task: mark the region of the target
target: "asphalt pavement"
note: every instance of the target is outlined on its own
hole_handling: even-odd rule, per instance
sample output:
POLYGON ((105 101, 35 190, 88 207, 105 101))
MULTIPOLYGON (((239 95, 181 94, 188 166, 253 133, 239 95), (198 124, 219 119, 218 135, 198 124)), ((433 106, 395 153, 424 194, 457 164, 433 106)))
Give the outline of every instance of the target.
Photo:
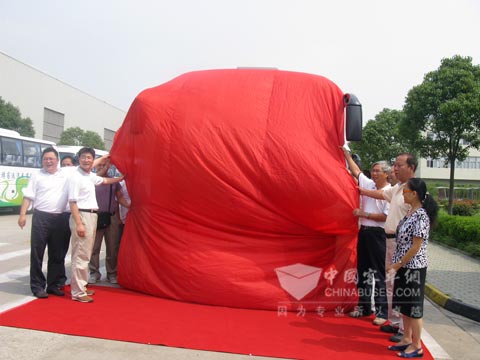
POLYGON ((427 274, 427 285, 426 292, 427 296, 440 306, 455 313, 474 320, 480 323, 480 260, 471 257, 455 249, 444 246, 434 242, 430 242, 428 249, 430 262, 427 274))

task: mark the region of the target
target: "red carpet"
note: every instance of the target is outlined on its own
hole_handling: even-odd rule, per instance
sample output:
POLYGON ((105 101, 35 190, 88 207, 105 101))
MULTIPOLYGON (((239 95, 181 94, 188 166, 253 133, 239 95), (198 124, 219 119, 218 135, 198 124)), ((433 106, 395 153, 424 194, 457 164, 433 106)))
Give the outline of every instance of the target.
MULTIPOLYGON (((331 314, 322 317, 314 313, 308 313, 303 317, 293 313, 283 314, 272 311, 248 310, 190 304, 167 300, 125 290, 95 286, 96 293, 94 303, 87 304, 71 301, 69 294, 62 298, 51 296, 46 300, 36 300, 0 314, 0 325, 31 329, 66 334, 149 344, 154 344, 193 349, 288 358, 315 359, 323 358, 338 359, 352 358, 359 359, 396 359, 395 353, 387 350, 388 334, 381 333, 376 326, 371 325, 371 319, 353 319, 346 316, 337 318, 331 314)), ((424 346, 424 359, 434 359, 424 346)))

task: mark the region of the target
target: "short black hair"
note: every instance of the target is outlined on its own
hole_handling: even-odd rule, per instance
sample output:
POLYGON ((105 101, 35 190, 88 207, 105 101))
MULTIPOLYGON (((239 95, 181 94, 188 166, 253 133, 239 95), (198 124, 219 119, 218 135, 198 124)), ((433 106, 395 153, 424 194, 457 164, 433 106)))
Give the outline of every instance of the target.
POLYGON ((89 147, 82 147, 78 152, 78 157, 80 158, 81 155, 85 153, 90 153, 95 160, 95 150, 93 148, 89 147))
POLYGON ((53 147, 49 147, 45 148, 42 152, 42 160, 43 158, 45 154, 45 153, 52 152, 54 153, 57 159, 59 158, 58 151, 53 147))
POLYGON ((69 155, 66 155, 61 158, 61 162, 63 162, 63 160, 68 159, 70 159, 74 165, 75 163, 76 165, 76 162, 73 156, 69 155))

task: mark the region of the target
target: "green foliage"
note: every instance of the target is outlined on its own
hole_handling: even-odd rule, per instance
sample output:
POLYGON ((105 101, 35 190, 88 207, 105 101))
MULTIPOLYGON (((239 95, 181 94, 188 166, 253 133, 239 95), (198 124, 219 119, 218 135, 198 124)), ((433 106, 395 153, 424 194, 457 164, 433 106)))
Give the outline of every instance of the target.
POLYGON ((476 206, 474 202, 469 200, 455 200, 453 203, 452 211, 452 215, 468 216, 472 216, 475 212, 476 208, 476 206))
POLYGON ((352 152, 358 154, 362 160, 363 169, 369 169, 372 163, 382 160, 390 162, 400 153, 409 151, 405 140, 399 132, 398 127, 404 116, 402 111, 387 109, 383 109, 380 113, 375 116, 375 119, 368 121, 363 130, 363 138, 362 142, 352 142, 350 145, 352 152))
POLYGON ((16 131, 20 133, 20 135, 30 137, 34 137, 35 133, 32 120, 29 118, 22 118, 21 114, 19 109, 9 102, 7 104, 0 96, 0 127, 3 128, 16 131))
POLYGON ((432 239, 467 252, 474 256, 480 257, 480 217, 475 216, 471 217, 465 216, 453 216, 449 215, 444 212, 439 212, 439 215, 437 227, 432 232, 432 239))
MULTIPOLYGON (((422 83, 414 87, 409 91, 404 108, 405 115, 399 126, 399 131, 408 141, 410 147, 417 149, 422 157, 443 158, 451 165, 457 160, 462 161, 467 157, 470 148, 480 149, 480 134, 478 130, 480 125, 480 66, 472 64, 472 58, 457 56, 450 58, 443 59, 439 68, 426 74, 422 83), (467 141, 466 145, 461 145, 461 140, 467 141)), ((455 168, 451 166, 450 179, 450 191, 453 191, 454 174, 455 168)), ((453 197, 450 195, 449 213, 451 213, 453 197)))
POLYGON ((446 199, 442 199, 444 200, 439 200, 438 203, 439 207, 442 208, 449 210, 447 209, 448 207, 448 200, 446 199))
POLYGON ((58 143, 58 145, 67 145, 82 146, 83 144, 83 138, 84 132, 81 128, 77 127, 72 127, 74 128, 69 128, 65 130, 61 133, 60 139, 58 143))
POLYGON ((83 145, 101 150, 105 150, 105 144, 100 135, 93 131, 87 130, 84 135, 83 140, 83 145))
POLYGON ((65 145, 86 146, 94 148, 101 150, 105 150, 105 145, 101 137, 95 132, 89 130, 85 131, 78 127, 75 127, 66 129, 62 133, 58 145, 65 145))
POLYGON ((465 245, 463 249, 465 251, 469 254, 473 255, 472 256, 480 258, 480 244, 478 243, 473 243, 472 242, 465 244, 465 245))

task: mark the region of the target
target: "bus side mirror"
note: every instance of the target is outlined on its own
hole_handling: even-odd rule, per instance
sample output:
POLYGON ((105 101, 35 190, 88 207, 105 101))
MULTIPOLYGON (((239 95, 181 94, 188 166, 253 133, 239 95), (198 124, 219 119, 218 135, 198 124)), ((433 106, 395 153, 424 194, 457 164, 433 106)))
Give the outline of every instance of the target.
POLYGON ((362 141, 362 108, 361 104, 356 96, 352 94, 344 94, 344 103, 346 107, 346 141, 362 141))

